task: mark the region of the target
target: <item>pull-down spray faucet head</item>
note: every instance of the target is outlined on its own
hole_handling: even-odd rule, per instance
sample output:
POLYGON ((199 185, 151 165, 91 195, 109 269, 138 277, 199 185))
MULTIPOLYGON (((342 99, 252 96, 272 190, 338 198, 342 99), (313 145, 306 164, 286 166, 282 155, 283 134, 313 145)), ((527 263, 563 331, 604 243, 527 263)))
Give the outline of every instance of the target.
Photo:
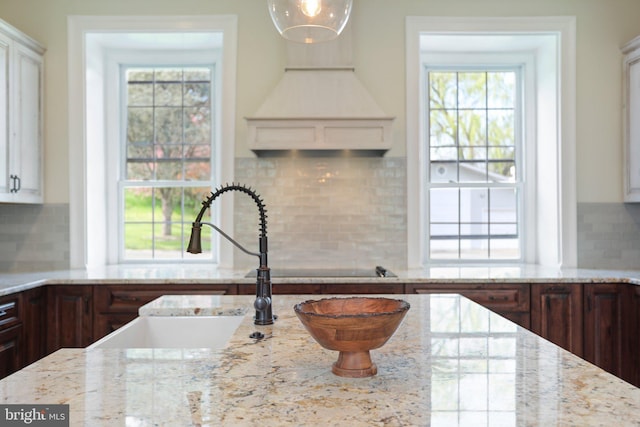
POLYGON ((201 224, 203 223, 197 222, 192 223, 192 230, 187 250, 188 253, 197 254, 202 253, 201 234, 202 229, 201 224))

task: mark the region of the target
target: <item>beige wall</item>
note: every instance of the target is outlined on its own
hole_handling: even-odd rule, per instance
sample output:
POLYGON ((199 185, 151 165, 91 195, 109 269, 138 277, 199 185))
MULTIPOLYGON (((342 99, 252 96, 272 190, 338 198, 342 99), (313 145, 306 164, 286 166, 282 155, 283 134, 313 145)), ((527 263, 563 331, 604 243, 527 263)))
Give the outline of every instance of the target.
MULTIPOLYGON (((409 15, 418 16, 480 16, 575 15, 577 19, 577 155, 578 202, 622 202, 621 163, 621 45, 640 33, 640 0, 355 0, 353 19, 354 62, 358 76, 386 112, 397 117, 394 127, 395 146, 387 155, 397 157, 405 156, 405 83, 404 18, 409 15)), ((69 168, 74 167, 68 163, 66 15, 169 15, 234 14, 239 16, 238 53, 236 157, 249 157, 253 155, 245 146, 246 127, 243 117, 253 114, 263 99, 280 78, 285 64, 285 46, 270 22, 265 0, 0 0, 0 17, 43 43, 47 46, 45 152, 46 203, 67 203, 69 199, 69 168)))

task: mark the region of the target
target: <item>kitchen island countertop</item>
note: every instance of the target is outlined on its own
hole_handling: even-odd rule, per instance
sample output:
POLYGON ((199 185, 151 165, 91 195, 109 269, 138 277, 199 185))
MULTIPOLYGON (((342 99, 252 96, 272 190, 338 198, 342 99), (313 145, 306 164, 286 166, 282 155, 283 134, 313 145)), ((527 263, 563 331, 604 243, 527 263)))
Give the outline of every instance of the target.
POLYGON ((411 303, 411 309, 390 341, 371 354, 379 373, 372 378, 352 379, 337 377, 329 371, 338 354, 321 348, 307 333, 293 312, 293 305, 310 296, 275 296, 274 301, 275 325, 253 326, 252 296, 167 296, 140 309, 142 315, 246 314, 243 322, 224 349, 217 351, 205 349, 63 349, 0 381, 0 402, 28 404, 69 403, 71 425, 111 426, 116 425, 160 425, 164 426, 227 425, 231 426, 254 425, 444 426, 457 425, 640 425, 640 390, 459 295, 395 295, 411 303), (248 336, 257 329, 266 335, 261 341, 248 336))

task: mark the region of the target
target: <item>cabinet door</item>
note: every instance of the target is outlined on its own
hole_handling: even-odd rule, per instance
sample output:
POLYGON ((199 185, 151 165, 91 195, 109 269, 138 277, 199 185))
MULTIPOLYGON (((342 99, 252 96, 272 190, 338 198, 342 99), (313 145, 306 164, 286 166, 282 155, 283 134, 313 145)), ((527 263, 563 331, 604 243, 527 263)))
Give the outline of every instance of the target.
POLYGON ((531 284, 531 330, 546 339, 579 356, 583 355, 583 331, 582 284, 531 284))
POLYGON ((640 38, 636 38, 624 47, 625 55, 623 63, 623 95, 624 99, 623 122, 624 128, 623 161, 623 190, 625 202, 640 202, 640 124, 637 119, 640 109, 640 38))
POLYGON ((22 366, 22 339, 23 341, 21 318, 23 311, 21 294, 13 294, 0 297, 0 379, 21 368, 22 366))
POLYGON ((63 347, 85 347, 92 343, 92 286, 78 285, 57 285, 49 287, 47 294, 48 304, 48 327, 52 329, 47 336, 47 350, 49 354, 63 347))
POLYGON ((18 325, 0 332, 0 378, 3 378, 16 371, 22 367, 21 352, 22 330, 22 326, 18 325))
POLYGON ((23 311, 23 325, 25 336, 24 347, 24 356, 23 361, 25 365, 33 363, 46 355, 46 345, 47 329, 46 316, 47 312, 46 299, 46 289, 42 287, 38 287, 24 292, 23 297, 24 310, 23 311))
POLYGON ((585 359, 611 373, 620 377, 623 370, 624 347, 623 320, 629 298, 624 298, 624 285, 612 284, 591 284, 584 287, 585 316, 584 343, 584 355, 585 359))
POLYGON ((626 345, 625 352, 623 356, 623 373, 622 378, 640 388, 640 286, 630 284, 626 284, 625 289, 629 303, 626 313, 624 324, 625 328, 623 335, 626 339, 626 345))
POLYGON ((14 62, 15 69, 14 94, 14 101, 11 105, 13 136, 14 140, 10 147, 12 184, 16 202, 29 203, 42 203, 42 103, 43 61, 42 56, 34 52, 26 47, 16 43, 14 62))
POLYGON ((10 141, 9 116, 9 92, 8 94, 9 82, 10 51, 11 39, 0 33, 0 201, 9 196, 11 185, 9 166, 9 145, 10 141))

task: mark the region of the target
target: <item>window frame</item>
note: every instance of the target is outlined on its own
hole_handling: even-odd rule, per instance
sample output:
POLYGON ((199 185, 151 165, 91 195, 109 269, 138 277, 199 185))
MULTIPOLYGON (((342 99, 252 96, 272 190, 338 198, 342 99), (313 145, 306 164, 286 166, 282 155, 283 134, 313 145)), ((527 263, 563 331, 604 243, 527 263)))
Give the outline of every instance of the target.
MULTIPOLYGON (((107 203, 105 179, 105 163, 107 141, 113 131, 107 120, 107 112, 111 107, 104 102, 107 90, 105 83, 105 57, 113 40, 135 39, 137 34, 148 33, 218 34, 222 37, 220 49, 221 54, 219 106, 220 121, 216 134, 216 151, 218 155, 216 182, 232 181, 234 174, 234 147, 236 122, 237 38, 238 19, 236 15, 186 15, 177 20, 171 16, 84 16, 75 15, 67 17, 69 162, 69 177, 70 269, 98 268, 118 262, 107 255, 113 240, 107 233, 107 203)), ((212 214, 218 215, 220 228, 233 231, 233 198, 226 198, 212 208, 212 214)), ((197 262, 220 268, 233 268, 233 251, 216 251, 217 258, 213 260, 200 258, 197 262)), ((218 243, 220 237, 214 237, 218 243)))
MULTIPOLYGON (((536 164, 534 174, 537 187, 546 189, 535 193, 536 232, 528 237, 526 245, 527 254, 524 263, 552 267, 575 267, 577 262, 576 139, 576 16, 506 17, 477 17, 407 16, 406 21, 406 147, 407 171, 407 266, 408 270, 430 268, 426 255, 424 222, 425 200, 421 195, 425 178, 424 154, 420 149, 425 130, 421 117, 419 89, 424 87, 421 77, 420 59, 422 42, 426 37, 433 52, 492 53, 521 51, 533 54, 536 73, 535 80, 535 120, 531 129, 527 127, 526 132, 533 131, 536 157, 546 159, 536 164)), ((523 264, 509 263, 509 267, 526 268, 523 264)))

